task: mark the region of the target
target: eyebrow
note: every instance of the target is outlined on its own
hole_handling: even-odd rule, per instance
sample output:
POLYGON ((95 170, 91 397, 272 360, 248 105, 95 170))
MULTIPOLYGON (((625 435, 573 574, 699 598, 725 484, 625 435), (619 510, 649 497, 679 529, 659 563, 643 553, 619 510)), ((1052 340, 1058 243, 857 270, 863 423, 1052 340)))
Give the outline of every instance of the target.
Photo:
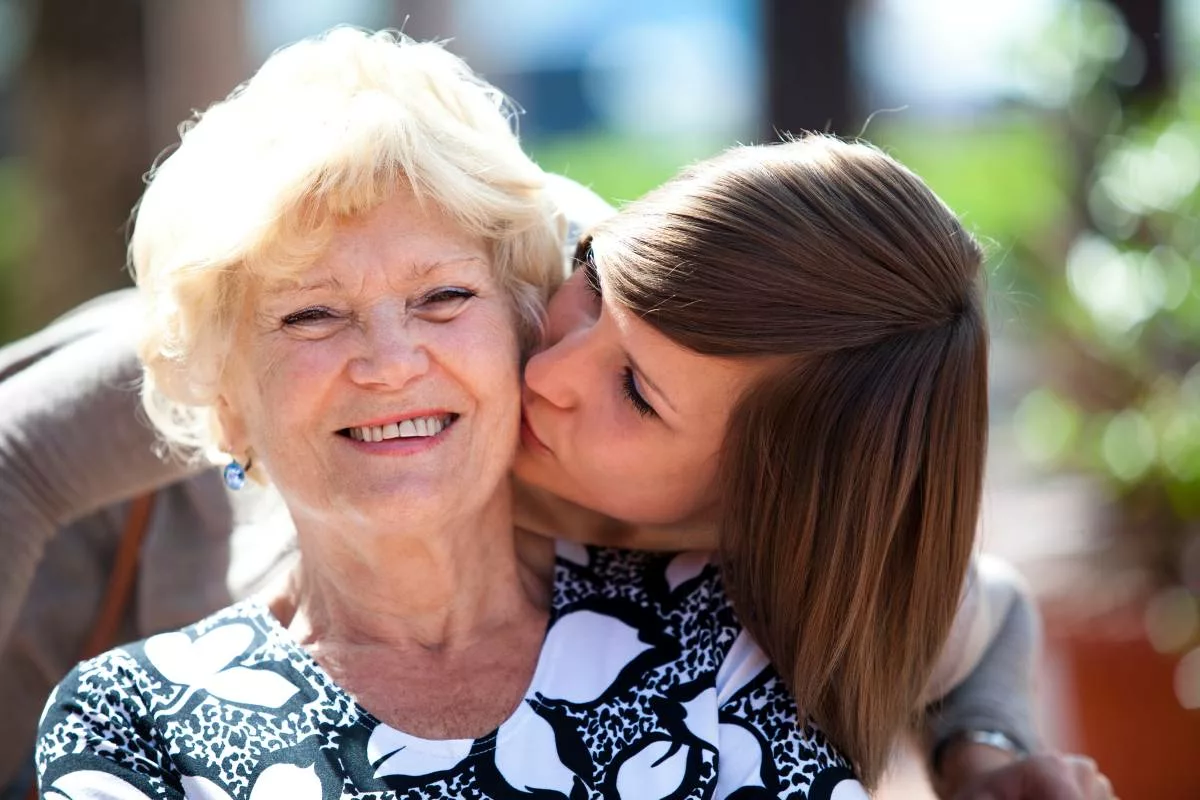
MULTIPOLYGON (((292 279, 270 279, 262 291, 273 295, 298 292, 304 293, 327 289, 340 290, 343 284, 335 276, 330 276, 309 282, 292 279)), ((459 264, 472 263, 488 268, 489 264, 486 259, 475 255, 463 255, 441 260, 412 263, 413 275, 418 279, 424 279, 442 269, 459 264)))
POLYGON ((316 281, 306 282, 290 279, 270 279, 262 289, 263 294, 274 295, 293 293, 304 293, 326 289, 340 289, 341 283, 334 277, 327 277, 316 281))
POLYGON ((469 263, 473 263, 491 270, 488 260, 478 255, 468 254, 445 259, 426 262, 417 262, 413 264, 414 275, 419 278, 424 278, 437 271, 447 267, 469 263))

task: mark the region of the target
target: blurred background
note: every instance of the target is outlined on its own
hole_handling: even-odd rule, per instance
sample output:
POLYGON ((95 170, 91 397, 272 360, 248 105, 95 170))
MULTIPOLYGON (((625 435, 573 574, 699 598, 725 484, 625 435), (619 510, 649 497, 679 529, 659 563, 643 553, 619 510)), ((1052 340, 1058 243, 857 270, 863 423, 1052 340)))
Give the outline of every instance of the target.
MULTIPOLYGON (((772 140, 780 131, 823 130, 871 139, 923 175, 989 246, 995 355, 993 438, 982 537, 984 547, 1013 560, 1030 580, 1046 617, 1046 646, 1038 677, 1044 730, 1051 745, 1095 756, 1125 800, 1200 797, 1200 134, 1200 1, 1191 0, 463 0, 0 0, 0 344, 32 331, 87 298, 124 284, 125 225, 149 165, 177 136, 177 123, 231 90, 275 48, 336 23, 402 27, 416 38, 440 38, 519 103, 522 140, 545 168, 568 174, 616 203, 637 197, 689 162, 735 143, 772 140)), ((929 797, 917 760, 898 763, 885 797, 929 797)))

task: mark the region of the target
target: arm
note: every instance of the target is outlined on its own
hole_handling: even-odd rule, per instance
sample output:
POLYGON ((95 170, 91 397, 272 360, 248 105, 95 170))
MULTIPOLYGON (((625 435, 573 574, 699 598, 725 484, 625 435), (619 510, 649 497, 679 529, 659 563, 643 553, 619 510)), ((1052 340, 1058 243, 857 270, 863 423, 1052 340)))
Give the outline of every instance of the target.
POLYGON ((174 461, 165 461, 154 452, 155 434, 141 416, 137 387, 141 372, 134 351, 134 333, 113 317, 103 328, 76 337, 0 382, 0 494, 0 544, 6 557, 0 560, 0 645, 7 641, 47 542, 61 526, 103 507, 171 483, 200 469, 174 461))
POLYGON ((959 660, 957 666, 938 665, 944 681, 930 691, 942 697, 926 718, 931 752, 935 756, 934 773, 942 796, 948 797, 977 776, 1005 767, 1017 759, 1019 754, 957 738, 966 731, 999 731, 1028 754, 1038 748, 1032 709, 1033 670, 1040 634, 1039 617, 1026 587, 1013 569, 997 559, 984 557, 978 561, 973 582, 956 619, 952 644, 957 636, 960 647, 949 646, 942 659, 959 660), (963 627, 981 630, 983 635, 963 636, 963 627))

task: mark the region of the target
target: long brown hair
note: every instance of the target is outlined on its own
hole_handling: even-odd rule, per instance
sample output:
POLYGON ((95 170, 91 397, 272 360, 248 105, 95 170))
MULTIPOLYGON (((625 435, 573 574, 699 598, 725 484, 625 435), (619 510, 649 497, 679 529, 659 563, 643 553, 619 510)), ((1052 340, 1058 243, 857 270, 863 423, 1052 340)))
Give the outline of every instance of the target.
POLYGON ((952 623, 972 548, 986 450, 988 341, 982 297, 982 250, 953 214, 917 176, 875 148, 819 135, 771 146, 741 147, 696 166, 597 229, 591 243, 615 299, 675 342, 700 353, 728 357, 773 357, 772 368, 738 403, 725 442, 719 485, 723 494, 720 546, 725 582, 740 619, 786 679, 802 712, 810 714, 855 764, 864 783, 876 784, 898 735, 917 720, 919 698, 952 623))

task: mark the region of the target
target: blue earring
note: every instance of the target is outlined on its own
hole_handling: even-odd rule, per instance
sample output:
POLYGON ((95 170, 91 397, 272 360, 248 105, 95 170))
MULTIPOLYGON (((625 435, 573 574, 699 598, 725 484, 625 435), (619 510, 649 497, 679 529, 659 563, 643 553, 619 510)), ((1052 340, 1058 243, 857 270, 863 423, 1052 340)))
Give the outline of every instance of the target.
POLYGON ((223 470, 223 475, 224 481, 228 488, 235 491, 242 489, 245 485, 247 478, 246 472, 251 466, 251 461, 248 457, 245 468, 235 459, 225 466, 223 470))

